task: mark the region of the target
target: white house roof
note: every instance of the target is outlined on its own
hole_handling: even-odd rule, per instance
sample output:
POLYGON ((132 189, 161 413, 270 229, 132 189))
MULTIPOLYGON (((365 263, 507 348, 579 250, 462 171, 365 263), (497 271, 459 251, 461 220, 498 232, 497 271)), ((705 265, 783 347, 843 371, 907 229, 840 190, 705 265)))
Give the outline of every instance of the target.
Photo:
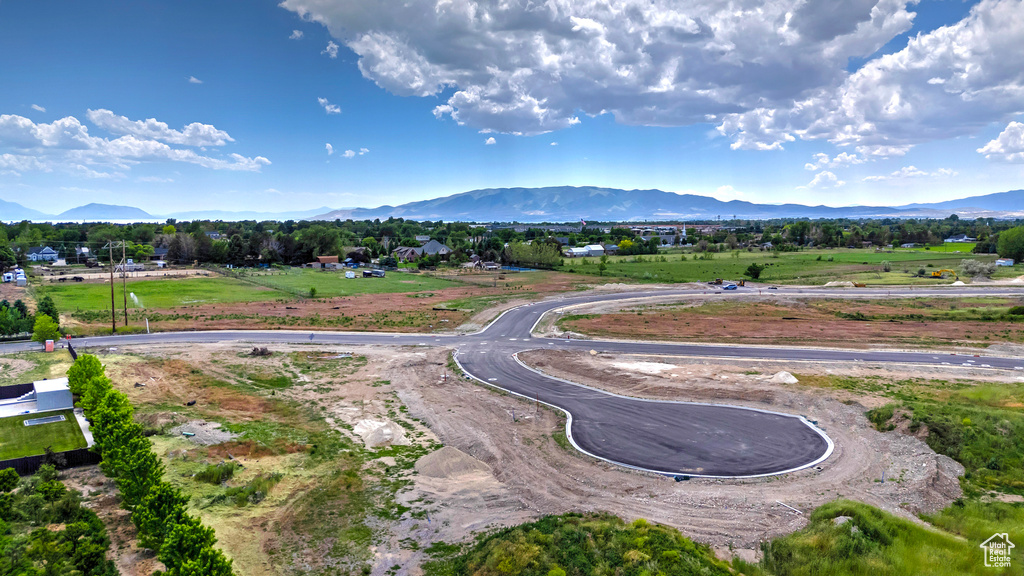
POLYGON ((594 244, 596 245, 589 245, 585 246, 586 251, 587 250, 604 250, 604 248, 602 245, 598 245, 594 244))
POLYGON ((48 380, 43 380, 34 382, 34 386, 36 393, 45 392, 51 392, 55 391, 68 390, 69 388, 68 378, 64 377, 65 378, 60 378, 48 380))

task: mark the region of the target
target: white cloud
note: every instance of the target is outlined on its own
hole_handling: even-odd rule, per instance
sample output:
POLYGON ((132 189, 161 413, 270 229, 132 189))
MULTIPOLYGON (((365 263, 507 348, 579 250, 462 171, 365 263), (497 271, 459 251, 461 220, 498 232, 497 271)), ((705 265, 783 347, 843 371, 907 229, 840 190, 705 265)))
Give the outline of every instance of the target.
POLYGON ((364 147, 362 148, 360 148, 358 154, 361 155, 367 154, 369 151, 369 149, 364 147))
POLYGON ((321 51, 321 54, 325 54, 334 60, 338 55, 339 45, 332 41, 329 41, 327 45, 323 51, 321 51))
POLYGON ((865 181, 870 181, 905 180, 905 179, 931 177, 952 177, 958 174, 956 171, 942 167, 934 172, 928 172, 920 169, 915 166, 905 166, 898 170, 886 175, 869 176, 862 179, 865 181))
POLYGON ((622 123, 669 126, 708 122, 761 107, 771 109, 810 96, 817 88, 839 84, 851 57, 866 58, 912 25, 913 16, 905 7, 916 0, 861 0, 837 3, 826 0, 693 0, 682 5, 675 0, 590 0, 543 2, 482 2, 415 0, 377 4, 371 11, 359 3, 324 0, 283 0, 280 5, 328 28, 333 37, 358 54, 361 73, 382 87, 399 95, 433 96, 451 87, 455 90, 434 113, 476 127, 507 133, 537 134, 578 124, 580 112, 593 116, 610 112, 622 123))
POLYGON ((290 36, 289 37, 290 40, 296 40, 301 39, 304 35, 304 33, 300 30, 293 30, 290 36))
POLYGON ((146 177, 140 177, 136 179, 137 182, 144 183, 174 183, 174 178, 169 178, 153 176, 148 176, 146 177))
POLYGON ((558 142, 554 142, 554 141, 550 143, 550 146, 558 146, 558 142))
POLYGON ((330 103, 327 98, 318 97, 318 102, 325 110, 327 114, 340 114, 341 110, 339 106, 330 103))
POLYGON ((735 189, 732 185, 724 185, 718 187, 713 195, 716 198, 720 200, 733 200, 744 196, 743 192, 735 189))
POLYGON ((354 158, 357 154, 356 152, 350 149, 343 151, 342 157, 347 158, 354 158))
POLYGON ((328 156, 333 155, 334 151, 333 147, 330 143, 326 143, 326 149, 328 156))
POLYGON ((199 79, 194 76, 191 76, 188 78, 188 82, 194 84, 203 84, 203 81, 199 79))
POLYGON ((32 104, 31 107, 34 110, 40 112, 46 112, 46 108, 36 104, 32 104))
POLYGON ((814 162, 804 164, 805 170, 815 171, 827 168, 836 168, 865 163, 864 159, 854 154, 843 152, 832 158, 824 153, 818 153, 813 155, 814 162))
POLYGON ((89 115, 99 119, 96 125, 124 135, 114 139, 93 136, 77 118, 70 116, 48 123, 35 123, 28 119, 17 115, 0 115, 0 151, 11 150, 0 155, 0 167, 21 171, 51 171, 58 170, 93 177, 119 177, 132 166, 142 162, 184 162, 220 170, 258 171, 271 162, 260 155, 252 158, 233 153, 221 158, 201 155, 190 149, 174 148, 166 143, 194 145, 198 142, 212 144, 218 141, 231 141, 227 134, 208 125, 190 124, 181 131, 170 130, 165 124, 157 121, 133 122, 104 110, 90 111, 89 115))
POLYGON ((813 179, 805 186, 799 186, 798 189, 825 188, 837 188, 845 185, 845 181, 840 180, 835 174, 829 171, 821 171, 815 175, 813 179))
POLYGON ((497 140, 493 137, 489 137, 485 140, 484 144, 489 146, 490 145, 495 145, 497 140))
POLYGON ((133 121, 123 116, 115 115, 112 111, 104 109, 88 110, 86 115, 87 119, 98 127, 112 133, 121 135, 130 134, 143 138, 156 140, 172 144, 201 147, 206 146, 221 146, 234 141, 227 132, 218 129, 211 125, 196 122, 186 125, 180 131, 169 128, 168 124, 152 118, 144 120, 133 121))
POLYGON ((971 134, 994 122, 1004 121, 1021 110, 1021 102, 1024 97, 1024 51, 1018 49, 1024 42, 1024 13, 1019 0, 983 0, 974 6, 965 20, 910 38, 905 49, 873 59, 854 73, 842 75, 839 83, 826 83, 804 97, 772 107, 774 114, 762 131, 746 130, 743 120, 756 112, 748 111, 725 117, 720 129, 745 147, 781 145, 783 135, 807 140, 826 139, 838 145, 852 145, 862 156, 875 157, 901 156, 914 144, 971 134))
POLYGON ((987 143, 984 147, 977 149, 979 153, 984 154, 987 159, 1009 162, 1024 162, 1024 123, 1014 121, 1009 123, 1005 129, 993 140, 987 143))

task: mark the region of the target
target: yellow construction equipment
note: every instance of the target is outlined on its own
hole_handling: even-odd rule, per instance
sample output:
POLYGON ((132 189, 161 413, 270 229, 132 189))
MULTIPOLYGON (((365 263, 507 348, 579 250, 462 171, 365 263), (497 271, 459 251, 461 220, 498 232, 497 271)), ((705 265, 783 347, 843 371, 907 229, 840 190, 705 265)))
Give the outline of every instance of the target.
POLYGON ((953 275, 954 279, 958 279, 958 275, 954 270, 948 269, 940 269, 942 270, 933 271, 931 275, 934 278, 943 278, 945 272, 953 275))

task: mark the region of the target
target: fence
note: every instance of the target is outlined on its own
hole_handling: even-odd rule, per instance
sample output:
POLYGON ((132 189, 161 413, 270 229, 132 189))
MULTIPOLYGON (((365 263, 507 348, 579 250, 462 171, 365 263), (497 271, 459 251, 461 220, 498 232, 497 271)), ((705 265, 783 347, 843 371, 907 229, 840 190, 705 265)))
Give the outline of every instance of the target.
POLYGON ((27 393, 34 391, 34 383, 27 383, 25 384, 20 384, 5 386, 0 386, 0 400, 5 400, 17 398, 27 393))
POLYGON ((79 449, 45 455, 31 456, 5 460, 0 460, 0 470, 7 468, 14 468, 17 473, 22 476, 34 474, 43 464, 47 463, 47 459, 59 469, 63 469, 98 464, 102 459, 100 455, 93 452, 86 448, 79 449), (63 459, 63 465, 58 463, 63 459))

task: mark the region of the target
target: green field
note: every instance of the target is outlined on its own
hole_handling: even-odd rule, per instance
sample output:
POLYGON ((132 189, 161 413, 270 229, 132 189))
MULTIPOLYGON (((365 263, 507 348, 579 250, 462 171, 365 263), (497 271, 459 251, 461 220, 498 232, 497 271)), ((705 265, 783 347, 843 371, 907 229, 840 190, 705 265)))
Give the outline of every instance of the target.
POLYGON ((353 279, 346 279, 342 271, 293 268, 284 272, 262 273, 257 272, 244 276, 243 279, 289 294, 297 294, 308 295, 310 288, 316 288, 316 297, 335 297, 367 294, 417 292, 437 290, 462 285, 458 282, 437 278, 423 274, 398 272, 387 272, 385 278, 361 278, 363 269, 354 270, 357 276, 353 279))
POLYGON ((17 458, 43 454, 48 446, 54 453, 86 447, 86 441, 71 410, 50 412, 0 418, 0 460, 17 458), (61 414, 67 419, 63 422, 28 426, 23 425, 23 420, 61 414))
MULTIPOLYGON (((167 309, 193 305, 270 301, 308 295, 310 288, 316 288, 316 297, 331 297, 378 293, 412 292, 442 289, 461 284, 419 274, 390 273, 384 278, 366 278, 346 279, 341 272, 294 269, 288 272, 248 275, 237 278, 217 277, 180 279, 128 280, 127 289, 139 299, 137 306, 129 295, 128 308, 167 309)), ((59 310, 69 313, 79 310, 110 310, 110 284, 50 284, 40 286, 35 291, 36 298, 51 295, 59 310)), ((120 282, 115 285, 115 306, 120 309, 124 304, 120 282)))
MULTIPOLYGON (((990 262, 996 259, 994 255, 979 256, 932 251, 900 250, 888 253, 865 249, 812 250, 796 252, 750 252, 744 251, 715 253, 710 260, 700 259, 701 255, 672 251, 657 255, 631 256, 614 256, 609 258, 604 276, 654 282, 704 282, 718 278, 737 280, 744 278, 743 272, 753 263, 767 266, 758 281, 765 283, 821 285, 831 281, 851 281, 877 285, 916 284, 928 285, 953 282, 952 276, 942 280, 930 278, 931 272, 942 269, 958 270, 963 259, 977 259, 990 262), (924 267, 928 277, 917 277, 916 273, 924 267), (883 272, 883 265, 886 261, 890 263, 891 272, 883 272)), ((598 276, 599 259, 595 258, 566 259, 559 270, 598 276)), ((998 269, 996 277, 1015 277, 1018 273, 1012 268, 998 269)))

